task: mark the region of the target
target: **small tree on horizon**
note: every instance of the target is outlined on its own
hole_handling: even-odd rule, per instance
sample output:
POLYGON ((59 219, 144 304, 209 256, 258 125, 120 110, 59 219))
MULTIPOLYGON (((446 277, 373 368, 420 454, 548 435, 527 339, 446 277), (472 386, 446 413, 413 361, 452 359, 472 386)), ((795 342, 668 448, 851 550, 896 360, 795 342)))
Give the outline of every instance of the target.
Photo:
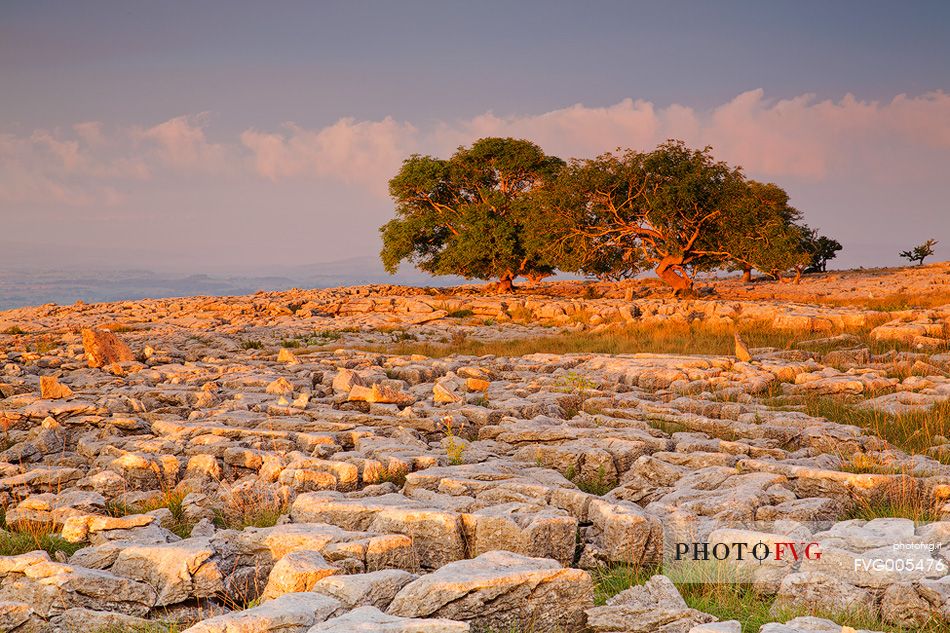
POLYGON ((899 253, 900 257, 906 259, 912 263, 917 261, 917 265, 923 265, 924 259, 934 254, 934 247, 938 242, 938 240, 931 238, 913 248, 912 250, 902 251, 899 253))

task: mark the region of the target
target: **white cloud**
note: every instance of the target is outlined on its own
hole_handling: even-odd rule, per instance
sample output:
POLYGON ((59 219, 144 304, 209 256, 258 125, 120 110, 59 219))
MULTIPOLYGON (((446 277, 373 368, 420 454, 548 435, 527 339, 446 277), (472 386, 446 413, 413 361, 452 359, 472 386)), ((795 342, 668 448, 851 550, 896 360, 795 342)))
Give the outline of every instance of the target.
POLYGON ((349 184, 366 185, 382 193, 386 192, 386 182, 417 142, 417 129, 410 124, 397 122, 389 116, 379 121, 357 121, 351 118, 344 118, 327 127, 309 130, 292 123, 285 124, 285 133, 268 133, 249 129, 241 135, 241 143, 253 153, 254 168, 258 174, 275 182, 283 178, 306 177, 330 178, 349 184))

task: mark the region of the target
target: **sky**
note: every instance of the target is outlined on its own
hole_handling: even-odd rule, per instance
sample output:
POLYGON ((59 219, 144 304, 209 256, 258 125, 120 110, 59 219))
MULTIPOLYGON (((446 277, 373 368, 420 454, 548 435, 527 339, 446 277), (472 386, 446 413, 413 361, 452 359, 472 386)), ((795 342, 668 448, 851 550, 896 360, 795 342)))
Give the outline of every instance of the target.
POLYGON ((898 265, 898 251, 937 237, 937 259, 950 256, 950 3, 850 1, 690 2, 537 1, 160 2, 15 2, 0 0, 0 263, 73 268, 90 264, 191 273, 258 273, 379 253, 379 227, 393 215, 385 183, 411 152, 443 156, 486 135, 527 137, 561 158, 592 156, 621 146, 647 150, 670 137, 712 148, 716 157, 742 166, 750 177, 781 184, 809 223, 845 245, 833 267, 898 265))

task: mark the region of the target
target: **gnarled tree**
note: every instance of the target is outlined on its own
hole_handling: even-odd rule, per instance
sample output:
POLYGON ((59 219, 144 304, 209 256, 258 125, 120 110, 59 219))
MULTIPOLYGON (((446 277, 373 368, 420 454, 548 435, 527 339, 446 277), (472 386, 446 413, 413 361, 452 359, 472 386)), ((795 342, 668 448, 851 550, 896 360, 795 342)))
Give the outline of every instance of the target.
POLYGON ((381 228, 383 246, 381 257, 387 270, 394 273, 402 261, 411 261, 420 269, 436 275, 453 274, 476 279, 499 279, 499 291, 509 291, 518 276, 538 277, 553 272, 553 265, 545 257, 543 243, 534 233, 538 224, 533 192, 551 182, 564 163, 559 158, 547 155, 533 142, 508 138, 483 138, 468 148, 460 148, 447 160, 417 155, 410 156, 389 184, 390 193, 396 204, 396 218, 381 228))
POLYGON ((747 185, 740 171, 713 159, 709 148, 694 151, 678 141, 669 141, 651 152, 642 153, 631 150, 605 154, 592 160, 574 160, 545 192, 554 262, 563 270, 582 271, 609 249, 632 262, 644 259, 652 264, 655 273, 677 293, 690 292, 693 282, 690 269, 712 266, 735 258, 726 239, 740 210, 738 202, 746 192, 747 185))

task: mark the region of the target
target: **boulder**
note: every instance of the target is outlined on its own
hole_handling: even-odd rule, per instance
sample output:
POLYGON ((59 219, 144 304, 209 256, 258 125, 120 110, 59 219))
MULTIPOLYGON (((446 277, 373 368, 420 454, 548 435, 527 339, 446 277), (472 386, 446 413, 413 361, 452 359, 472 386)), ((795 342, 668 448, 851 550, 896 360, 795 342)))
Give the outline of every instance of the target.
POLYGON ((868 613, 876 612, 875 597, 870 591, 851 585, 836 577, 820 572, 801 572, 788 575, 783 578, 771 612, 776 615, 784 611, 839 613, 859 610, 868 613))
POLYGON ((222 573, 214 562, 208 562, 215 553, 208 538, 191 538, 176 543, 160 544, 131 544, 121 550, 112 568, 113 573, 147 583, 157 592, 155 606, 171 605, 191 598, 209 598, 224 589, 222 573))
POLYGON ((403 587, 418 577, 406 571, 394 569, 389 569, 366 573, 347 575, 334 575, 326 577, 316 582, 310 590, 330 596, 338 600, 347 608, 354 608, 364 606, 371 606, 381 609, 386 609, 392 601, 395 596, 403 587))
POLYGON ((149 585, 104 571, 51 561, 45 552, 38 551, 18 556, 0 557, 0 601, 26 602, 39 617, 48 618, 72 608, 86 608, 98 611, 116 612, 128 615, 143 616, 156 604, 156 593, 149 585))
POLYGON ((320 553, 312 550, 299 550, 289 553, 277 561, 269 575, 266 587, 262 595, 263 599, 272 599, 287 593, 310 591, 319 580, 339 572, 338 568, 328 563, 320 553))
POLYGON ((68 386, 61 384, 55 376, 40 376, 40 391, 42 399, 62 399, 69 398, 75 395, 73 391, 68 386))
POLYGON ((131 349, 114 334, 107 331, 86 328, 82 330, 81 335, 83 347, 89 367, 96 368, 120 362, 135 361, 135 356, 131 349))
POLYGON ((468 622, 476 629, 501 629, 528 624, 537 633, 553 633, 564 630, 574 630, 584 625, 584 611, 593 605, 593 585, 590 575, 585 571, 562 567, 554 560, 528 557, 504 551, 493 551, 474 558, 450 563, 410 583, 398 593, 389 607, 388 613, 405 617, 437 617, 468 622))
POLYGON ((588 628, 595 633, 652 633, 659 631, 666 633, 688 633, 693 627, 714 621, 714 616, 689 608, 677 589, 666 576, 656 575, 642 585, 631 587, 610 598, 604 606, 591 608, 586 611, 588 628))

